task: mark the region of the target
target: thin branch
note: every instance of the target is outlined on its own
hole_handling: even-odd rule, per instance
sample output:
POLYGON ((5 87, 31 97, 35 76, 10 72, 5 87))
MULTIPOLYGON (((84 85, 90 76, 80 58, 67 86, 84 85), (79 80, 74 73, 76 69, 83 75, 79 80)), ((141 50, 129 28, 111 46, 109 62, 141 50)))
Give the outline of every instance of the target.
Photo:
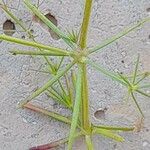
POLYGON ((32 5, 30 0, 24 0, 24 2, 28 9, 30 9, 32 12, 33 13, 37 16, 51 29, 59 36, 70 46, 73 48, 74 48, 73 44, 72 43, 68 37, 61 31, 59 31, 61 30, 57 27, 47 18, 33 5, 32 5))
POLYGON ((43 92, 46 90, 57 81, 58 81, 58 79, 62 77, 75 63, 76 62, 72 62, 72 63, 68 65, 65 69, 59 72, 58 73, 58 74, 51 79, 44 85, 36 91, 33 93, 19 104, 19 107, 22 107, 33 99, 38 96, 43 92))
POLYGON ((106 70, 99 65, 94 62, 93 62, 88 59, 85 61, 85 62, 100 72, 112 79, 126 86, 127 86, 127 83, 117 75, 107 70, 106 70))
POLYGON ((68 54, 68 51, 53 47, 51 47, 46 45, 40 44, 42 43, 33 42, 17 38, 1 34, 0 35, 0 39, 6 41, 19 44, 27 46, 36 47, 34 48, 39 48, 51 51, 55 53, 56 52, 57 53, 58 52, 66 54, 68 54))
POLYGON ((132 91, 131 94, 131 95, 137 107, 137 108, 142 116, 143 118, 144 116, 144 115, 136 99, 132 91))
POLYGON ((90 19, 92 4, 92 0, 86 0, 85 8, 84 12, 84 16, 81 28, 80 39, 79 43, 82 50, 83 49, 86 47, 87 36, 88 28, 90 19))
POLYGON ((37 51, 33 50, 35 51, 29 50, 12 50, 8 52, 12 53, 14 55, 29 55, 34 56, 32 55, 39 56, 37 55, 42 56, 70 56, 68 54, 70 53, 66 54, 58 52, 44 51, 37 51))
POLYGON ((136 79, 138 68, 139 64, 139 60, 140 56, 138 54, 138 56, 135 68, 133 79, 133 84, 134 84, 136 79))
POLYGON ((147 18, 139 22, 135 25, 131 27, 124 30, 118 34, 114 36, 109 39, 108 39, 103 42, 101 42, 103 43, 93 48, 89 49, 89 53, 92 53, 102 49, 103 48, 114 42, 123 37, 129 33, 133 31, 139 27, 140 27, 145 23, 150 21, 150 18, 147 18))

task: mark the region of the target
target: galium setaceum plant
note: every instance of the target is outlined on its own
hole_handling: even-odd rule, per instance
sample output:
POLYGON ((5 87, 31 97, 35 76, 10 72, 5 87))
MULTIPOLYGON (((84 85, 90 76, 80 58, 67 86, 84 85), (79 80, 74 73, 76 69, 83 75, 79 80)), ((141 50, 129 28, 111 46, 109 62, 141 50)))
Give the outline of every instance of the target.
POLYGON ((150 83, 146 84, 142 84, 142 81, 150 75, 150 72, 138 73, 139 57, 138 56, 133 74, 129 76, 117 73, 111 72, 107 70, 101 66, 90 59, 90 55, 103 50, 103 48, 118 40, 126 35, 131 32, 143 26, 145 23, 150 21, 150 18, 147 18, 128 28, 119 33, 107 40, 96 46, 91 48, 87 48, 87 42, 88 30, 92 6, 92 0, 85 0, 85 6, 83 20, 81 26, 80 33, 73 30, 66 33, 63 32, 57 27, 48 19, 44 16, 36 6, 32 4, 30 0, 24 0, 25 6, 35 15, 47 26, 61 38, 68 46, 68 50, 63 49, 54 47, 36 42, 33 34, 11 11, 7 6, 3 0, 2 0, 0 5, 3 10, 17 25, 21 27, 23 31, 27 33, 29 40, 30 41, 26 40, 9 36, 8 35, 0 34, 0 40, 11 42, 35 48, 35 50, 16 50, 9 51, 14 55, 23 55, 40 56, 44 58, 48 66, 47 72, 51 75, 49 80, 47 82, 19 104, 19 108, 26 108, 42 113, 62 122, 70 125, 70 131, 67 137, 51 143, 31 148, 30 150, 45 150, 53 148, 60 145, 64 143, 68 143, 68 150, 71 150, 75 139, 84 136, 87 147, 88 150, 93 150, 94 148, 92 140, 92 136, 95 134, 99 134, 106 137, 120 142, 124 142, 124 138, 117 134, 116 135, 116 131, 132 131, 136 128, 132 127, 108 126, 102 125, 96 126, 92 124, 89 118, 89 100, 87 70, 88 65, 92 67, 96 70, 110 78, 115 81, 123 85, 128 91, 128 97, 130 96, 133 100, 142 118, 145 117, 139 105, 135 96, 135 93, 140 94, 149 98, 150 98, 150 95, 143 91, 150 87, 150 83), (41 94, 46 92, 49 97, 55 101, 69 109, 72 113, 72 117, 66 117, 60 114, 55 113, 36 106, 31 103, 31 99, 32 100, 41 94), (66 57, 70 59, 70 63, 63 67, 63 63, 66 57), (56 57, 58 64, 51 61, 50 57, 56 57), (66 83, 62 83, 62 79, 66 83))

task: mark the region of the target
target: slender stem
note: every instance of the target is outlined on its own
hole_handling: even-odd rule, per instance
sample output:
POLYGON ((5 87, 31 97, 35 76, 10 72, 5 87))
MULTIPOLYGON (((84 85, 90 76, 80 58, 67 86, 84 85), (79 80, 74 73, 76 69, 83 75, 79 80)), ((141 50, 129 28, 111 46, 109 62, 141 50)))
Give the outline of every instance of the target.
POLYGON ((140 90, 136 90, 136 92, 137 92, 149 98, 150 98, 150 94, 145 93, 140 90))
POLYGON ((10 42, 19 44, 27 46, 36 47, 34 48, 39 48, 51 51, 55 53, 56 51, 56 53, 59 52, 66 53, 64 54, 68 53, 68 51, 53 47, 41 44, 42 43, 33 42, 17 38, 1 34, 0 35, 0 39, 3 40, 10 42))
POLYGON ((94 149, 91 137, 90 135, 86 135, 85 138, 87 146, 87 149, 90 150, 94 150, 94 149))
MULTIPOLYGON (((82 106, 81 110, 82 116, 82 125, 85 131, 89 133, 91 132, 91 124, 89 120, 89 103, 88 94, 88 90, 87 75, 86 64, 82 64, 83 75, 82 80, 82 103, 81 108, 82 106)), ((88 30, 90 19, 92 4, 92 0, 86 0, 84 12, 83 22, 82 23, 80 37, 79 44, 81 49, 84 50, 85 47, 86 49, 87 38, 88 30)))
POLYGON ((60 78, 72 67, 75 63, 76 62, 72 62, 72 63, 68 65, 65 69, 61 71, 55 76, 51 79, 44 85, 33 93, 19 104, 19 107, 22 107, 29 102, 34 98, 38 96, 43 92, 46 90, 57 81, 60 79, 58 78, 60 78))
POLYGON ((34 56, 32 55, 39 56, 68 56, 69 53, 67 54, 62 53, 58 52, 44 51, 37 51, 33 50, 35 51, 31 50, 11 50, 10 53, 12 53, 14 55, 30 55, 34 56))
POLYGON ((118 135, 109 130, 103 129, 98 128, 94 127, 92 133, 95 134, 93 133, 99 134, 108 138, 113 138, 111 139, 115 140, 119 142, 123 142, 124 141, 124 137, 123 139, 120 135, 118 135))
POLYGON ((111 126, 107 126, 103 125, 97 126, 93 125, 95 126, 92 126, 97 128, 111 130, 111 131, 114 130, 127 131, 132 131, 136 128, 132 127, 123 127, 111 126))
POLYGON ((86 64, 82 64, 83 75, 82 80, 82 109, 81 107, 82 111, 81 109, 82 115, 82 125, 85 131, 87 131, 89 134, 91 130, 91 124, 89 118, 89 100, 88 87, 87 72, 86 64))
POLYGON ((98 64, 94 62, 89 60, 88 58, 85 62, 100 72, 110 78, 122 84, 123 85, 127 86, 127 83, 120 77, 112 72, 109 71, 103 68, 98 64))
POLYGON ((132 82, 134 85, 137 75, 137 74, 139 63, 140 55, 138 55, 138 56, 135 68, 133 79, 133 82, 132 82))
POLYGON ((142 116, 143 118, 144 116, 144 115, 136 99, 132 91, 131 94, 133 101, 134 99, 134 103, 135 103, 138 110, 142 116))
MULTIPOLYGON (((6 14, 7 15, 16 22, 17 26, 18 25, 28 34, 29 38, 30 38, 35 42, 36 42, 33 35, 30 30, 28 30, 24 24, 9 10, 8 9, 6 5, 4 4, 1 6, 4 11, 6 14)), ((53 72, 54 70, 54 68, 52 63, 48 58, 47 56, 43 56, 45 60, 50 67, 53 72)), ((42 49, 38 48, 38 50, 42 51, 42 49)))
POLYGON ((37 16, 51 29, 59 36, 71 47, 74 48, 73 44, 72 43, 68 37, 57 27, 48 19, 33 5, 31 4, 30 0, 24 0, 25 5, 29 8, 27 9, 29 9, 37 16))
POLYGON ((86 47, 87 37, 88 28, 90 19, 92 4, 92 0, 86 0, 85 8, 84 12, 84 16, 81 28, 80 39, 79 43, 82 50, 83 49, 86 47))
POLYGON ((131 27, 124 30, 118 34, 114 36, 109 39, 106 40, 99 45, 95 47, 90 49, 89 52, 90 53, 96 52, 97 51, 105 47, 114 42, 123 37, 132 31, 133 31, 139 27, 140 27, 145 23, 150 21, 150 18, 147 18, 139 22, 135 25, 131 27))

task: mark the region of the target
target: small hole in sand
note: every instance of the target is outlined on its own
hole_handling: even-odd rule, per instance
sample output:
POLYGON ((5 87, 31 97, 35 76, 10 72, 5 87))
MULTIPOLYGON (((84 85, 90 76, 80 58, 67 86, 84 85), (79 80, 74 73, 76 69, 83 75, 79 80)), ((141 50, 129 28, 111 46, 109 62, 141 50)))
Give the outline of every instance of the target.
POLYGON ((150 13, 150 7, 145 10, 149 13, 150 13))
MULTIPOLYGON (((56 40, 60 39, 60 37, 54 32, 49 28, 48 29, 47 25, 44 24, 46 23, 42 23, 44 22, 40 20, 37 16, 33 16, 33 20, 36 22, 40 23, 44 29, 45 27, 46 31, 47 29, 53 39, 56 40)), ((54 16, 50 13, 48 13, 44 16, 48 19, 56 26, 58 25, 57 20, 55 17, 56 16, 54 16)))
POLYGON ((25 36, 24 35, 20 38, 25 39, 25 36))
POLYGON ((33 35, 34 31, 32 28, 30 31, 33 35))
MULTIPOLYGON (((49 13, 44 16, 47 18, 56 26, 59 25, 57 23, 57 19, 54 17, 56 16, 54 16, 50 13, 49 13)), ((49 30, 49 31, 51 35, 52 38, 56 40, 60 39, 60 37, 54 32, 50 29, 49 30)))
POLYGON ((15 24, 10 20, 6 20, 3 25, 3 28, 4 34, 11 36, 15 33, 16 27, 15 29, 15 24))
POLYGON ((124 63, 124 60, 120 61, 123 63, 124 63))
POLYGON ((107 110, 107 108, 103 108, 105 109, 100 109, 95 112, 94 115, 96 119, 100 120, 101 119, 105 119, 105 113, 107 110))

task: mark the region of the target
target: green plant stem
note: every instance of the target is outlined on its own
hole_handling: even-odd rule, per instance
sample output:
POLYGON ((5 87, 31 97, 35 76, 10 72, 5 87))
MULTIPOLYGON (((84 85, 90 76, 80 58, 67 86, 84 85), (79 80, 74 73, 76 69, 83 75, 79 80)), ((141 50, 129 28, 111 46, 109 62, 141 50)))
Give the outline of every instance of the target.
POLYGON ((100 125, 96 126, 94 124, 93 128, 94 127, 102 129, 113 130, 127 131, 132 131, 136 128, 132 127, 123 127, 111 126, 107 126, 103 125, 102 127, 102 125, 98 126, 100 125))
POLYGON ((124 30, 118 34, 114 36, 109 39, 104 41, 105 42, 101 42, 103 43, 93 48, 89 49, 89 53, 92 53, 102 49, 103 48, 109 45, 119 39, 123 37, 132 31, 133 31, 139 27, 140 27, 145 23, 150 21, 150 18, 147 18, 139 22, 135 25, 131 27, 124 30))
POLYGON ((87 150, 94 150, 94 149, 91 137, 90 135, 86 135, 85 137, 87 148, 87 150))
POLYGON ((45 45, 35 42, 32 42, 25 40, 13 37, 1 34, 0 35, 0 39, 3 40, 10 42, 19 44, 27 46, 31 46, 32 47, 44 49, 55 53, 58 54, 56 53, 61 53, 68 54, 68 51, 53 47, 52 47, 45 45))
POLYGON ((57 81, 58 81, 58 79, 62 77, 67 71, 71 69, 71 68, 75 63, 76 62, 72 62, 72 63, 68 65, 65 69, 60 71, 61 72, 57 72, 59 73, 51 79, 43 86, 37 90, 28 97, 26 98, 28 99, 23 100, 19 105, 19 107, 22 107, 29 102, 34 98, 36 97, 46 90, 51 86, 57 81))
POLYGON ((37 16, 51 29, 60 37, 71 47, 74 48, 73 44, 72 43, 68 37, 61 31, 60 30, 59 28, 55 26, 52 22, 43 15, 35 6, 31 4, 30 0, 24 0, 25 5, 29 8, 27 9, 29 9, 37 16))
POLYGON ((12 50, 8 52, 12 53, 14 55, 29 55, 34 56, 32 55, 39 56, 37 55, 42 56, 70 56, 68 54, 70 53, 66 54, 58 52, 57 54, 57 52, 45 51, 37 51, 33 50, 35 51, 31 50, 12 50))
POLYGON ((150 98, 150 94, 145 93, 140 90, 136 90, 136 92, 137 92, 149 98, 150 98))
MULTIPOLYGON (((81 107, 82 119, 82 125, 84 130, 89 133, 90 131, 91 133, 91 124, 89 120, 89 105, 88 92, 88 88, 87 75, 86 64, 82 64, 83 75, 82 80, 82 103, 81 107)), ((92 0, 86 0, 84 12, 83 22, 82 23, 80 36, 79 43, 81 50, 84 50, 86 47, 87 38, 88 30, 90 19, 92 4, 92 0)))
POLYGON ((97 63, 93 62, 88 59, 85 61, 85 62, 100 72, 112 79, 122 84, 123 85, 127 86, 127 83, 117 75, 112 72, 109 71, 103 68, 99 65, 97 63))
POLYGON ((124 140, 122 137, 116 134, 109 130, 97 128, 96 127, 94 128, 93 129, 92 133, 95 134, 99 134, 108 138, 113 138, 111 139, 115 140, 119 142, 123 142, 124 140))
POLYGON ((131 94, 133 101, 134 99, 134 103, 135 103, 138 110, 142 116, 143 118, 144 116, 144 115, 136 99, 132 91, 131 94))
POLYGON ((82 106, 81 104, 82 108, 81 106, 82 111, 81 109, 82 115, 82 125, 85 131, 89 133, 91 132, 91 124, 89 118, 89 100, 88 87, 87 72, 86 64, 82 64, 83 75, 82 80, 82 106))
POLYGON ((82 85, 81 83, 82 79, 83 71, 82 73, 82 69, 78 64, 78 72, 77 79, 76 88, 75 103, 74 105, 72 118, 71 127, 69 137, 68 146, 68 150, 71 150, 72 149, 72 145, 73 143, 74 137, 76 130, 76 129, 78 122, 79 113, 81 101, 81 97, 82 85))
MULTIPOLYGON (((25 25, 15 16, 14 16, 10 10, 8 10, 7 6, 4 4, 2 5, 1 6, 4 11, 9 17, 15 21, 16 24, 17 22, 17 26, 18 25, 28 34, 29 38, 30 38, 35 42, 36 42, 33 35, 30 30, 26 29, 25 25)), ((54 71, 54 68, 51 61, 45 56, 43 56, 48 65, 52 68, 50 69, 54 71)), ((38 48, 38 50, 42 51, 42 49, 38 48)))
POLYGON ((87 38, 88 28, 90 19, 92 4, 92 0, 86 0, 85 8, 84 12, 84 16, 81 28, 80 39, 79 44, 82 50, 83 49, 86 47, 87 38))
POLYGON ((138 55, 138 56, 135 69, 133 78, 133 82, 132 83, 134 84, 136 80, 137 74, 139 63, 140 55, 138 55))

